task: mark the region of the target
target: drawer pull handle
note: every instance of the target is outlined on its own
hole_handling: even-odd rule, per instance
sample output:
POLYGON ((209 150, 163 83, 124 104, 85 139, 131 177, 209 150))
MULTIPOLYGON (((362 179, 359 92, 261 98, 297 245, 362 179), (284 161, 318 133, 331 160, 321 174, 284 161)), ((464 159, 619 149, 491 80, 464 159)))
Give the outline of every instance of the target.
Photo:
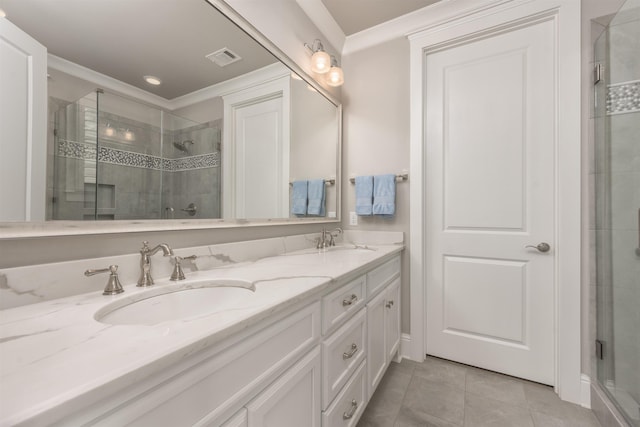
POLYGON ((394 304, 394 302, 395 301, 391 300, 387 302, 386 305, 387 308, 391 308, 394 304))
POLYGON ((357 295, 353 294, 352 294, 349 299, 345 299, 342 301, 342 305, 345 306, 349 306, 355 303, 358 299, 357 295))
POLYGON ((352 358, 358 350, 358 348, 356 344, 354 342, 351 346, 351 350, 347 353, 348 352, 343 353, 343 360, 346 360, 352 358))
POLYGON ((343 418, 344 420, 351 419, 354 415, 357 410, 358 406, 358 404, 356 400, 355 399, 351 401, 351 407, 349 411, 343 413, 343 418))

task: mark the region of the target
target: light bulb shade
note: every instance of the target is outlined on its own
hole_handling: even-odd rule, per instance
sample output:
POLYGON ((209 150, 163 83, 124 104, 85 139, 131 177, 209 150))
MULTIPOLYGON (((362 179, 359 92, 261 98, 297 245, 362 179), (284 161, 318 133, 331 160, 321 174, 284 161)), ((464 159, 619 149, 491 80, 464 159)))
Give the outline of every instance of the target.
POLYGON ((311 58, 311 67, 312 71, 316 73, 323 74, 329 72, 331 66, 331 62, 330 55, 326 52, 322 50, 317 50, 311 58))
POLYGON ((329 71, 326 78, 327 83, 329 86, 336 87, 341 86, 344 82, 344 76, 343 72, 341 68, 337 66, 332 66, 329 71))

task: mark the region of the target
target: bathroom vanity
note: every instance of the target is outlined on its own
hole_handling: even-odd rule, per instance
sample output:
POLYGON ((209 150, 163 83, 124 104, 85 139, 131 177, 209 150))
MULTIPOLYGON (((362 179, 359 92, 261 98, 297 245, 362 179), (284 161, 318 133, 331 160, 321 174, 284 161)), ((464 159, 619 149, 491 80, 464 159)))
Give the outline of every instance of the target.
MULTIPOLYGON (((391 360, 397 355, 400 341, 400 255, 403 248, 402 233, 376 233, 377 245, 364 233, 345 233, 344 242, 321 251, 313 247, 309 235, 178 250, 183 255, 198 254, 192 269, 186 268, 187 280, 176 282, 168 281, 166 258, 154 257, 156 284, 149 288, 136 287, 129 270, 135 265, 136 255, 78 262, 72 266, 80 269, 97 262, 120 263, 125 293, 104 297, 100 291, 57 298, 0 311, 0 425, 55 425, 142 426, 157 425, 318 427, 355 426, 391 360), (151 314, 155 300, 169 302, 166 311, 179 314, 156 317, 151 314), (197 304, 196 315, 178 309, 179 304, 197 304), (207 292, 200 298, 173 298, 207 292), (197 300, 211 299, 211 308, 197 300), (136 318, 136 307, 144 313, 136 318)), ((8 288, 16 292, 22 279, 41 277, 39 271, 55 271, 57 264, 33 267, 30 271, 11 269, 1 271, 8 288)), ((70 263, 61 263, 64 271, 69 271, 70 263)))

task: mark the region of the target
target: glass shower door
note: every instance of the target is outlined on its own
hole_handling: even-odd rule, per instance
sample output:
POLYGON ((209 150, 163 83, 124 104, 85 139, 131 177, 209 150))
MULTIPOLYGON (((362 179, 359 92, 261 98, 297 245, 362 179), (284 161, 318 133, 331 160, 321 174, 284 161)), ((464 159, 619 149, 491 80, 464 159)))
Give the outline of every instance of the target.
POLYGON ((628 0, 614 17, 595 45, 595 58, 600 67, 600 80, 595 89, 595 151, 596 169, 595 178, 596 198, 597 340, 597 373, 600 384, 632 425, 640 427, 640 185, 640 0, 628 0))

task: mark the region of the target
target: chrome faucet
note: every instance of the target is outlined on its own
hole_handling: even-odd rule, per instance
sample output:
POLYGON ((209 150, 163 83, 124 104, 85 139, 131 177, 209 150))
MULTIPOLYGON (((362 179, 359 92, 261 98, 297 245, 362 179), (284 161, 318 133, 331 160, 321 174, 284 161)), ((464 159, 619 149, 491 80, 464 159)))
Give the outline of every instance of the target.
POLYGON ((141 257, 140 263, 141 269, 141 274, 137 284, 138 287, 145 287, 153 285, 154 283, 151 273, 151 256, 155 254, 160 250, 162 250, 165 257, 174 255, 172 249, 165 243, 160 244, 152 249, 149 248, 147 241, 143 241, 143 246, 140 251, 141 257))
POLYGON ((316 239, 317 244, 316 247, 318 249, 325 249, 331 246, 335 246, 335 238, 344 231, 339 227, 335 229, 330 231, 329 231, 324 228, 321 231, 320 237, 316 239))
POLYGON ((331 246, 335 246, 335 238, 341 234, 343 233, 343 229, 339 227, 338 227, 333 230, 329 232, 330 240, 329 245, 331 246))
POLYGON ((327 236, 327 230, 324 228, 322 228, 320 236, 316 239, 316 248, 319 249, 324 249, 328 247, 327 236))

